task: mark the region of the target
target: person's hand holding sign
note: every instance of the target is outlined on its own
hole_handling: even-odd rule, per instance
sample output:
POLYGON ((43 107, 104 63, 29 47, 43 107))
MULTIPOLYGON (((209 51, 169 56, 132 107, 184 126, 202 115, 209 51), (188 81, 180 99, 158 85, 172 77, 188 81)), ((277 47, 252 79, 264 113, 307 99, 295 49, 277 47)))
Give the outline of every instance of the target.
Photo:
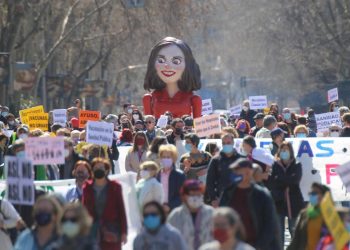
POLYGON ((184 173, 188 173, 188 172, 191 168, 191 163, 192 165, 191 159, 187 158, 186 158, 183 163, 184 165, 184 173))

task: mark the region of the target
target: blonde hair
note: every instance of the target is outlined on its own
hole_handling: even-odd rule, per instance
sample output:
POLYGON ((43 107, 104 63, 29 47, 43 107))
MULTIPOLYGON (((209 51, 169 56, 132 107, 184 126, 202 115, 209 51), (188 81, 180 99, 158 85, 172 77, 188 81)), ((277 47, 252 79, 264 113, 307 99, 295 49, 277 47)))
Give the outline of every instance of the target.
POLYGON ((309 133, 309 132, 306 126, 304 125, 299 125, 295 127, 294 131, 294 135, 299 132, 301 132, 301 130, 305 130, 304 131, 306 134, 307 136, 309 133))
MULTIPOLYGON (((73 211, 75 215, 76 218, 78 219, 77 222, 80 226, 80 230, 79 234, 81 235, 85 235, 85 236, 89 235, 93 220, 87 210, 82 204, 78 202, 73 202, 75 203, 69 203, 65 206, 61 217, 59 221, 61 222, 64 217, 65 214, 69 211, 73 211)), ((61 223, 60 226, 62 226, 61 223)))
POLYGON ((152 161, 147 161, 143 162, 140 166, 140 170, 147 169, 151 169, 156 171, 157 173, 160 169, 160 168, 158 164, 156 162, 152 161))
MULTIPOLYGON (((56 217, 55 228, 56 232, 58 232, 60 221, 59 219, 61 218, 62 208, 57 199, 52 196, 47 195, 43 195, 38 198, 34 204, 32 213, 33 217, 34 217, 39 209, 39 203, 47 201, 48 202, 52 205, 53 211, 52 211, 53 213, 56 217)), ((36 225, 33 226, 36 227, 36 225)))
POLYGON ((176 162, 178 157, 178 154, 177 149, 174 145, 170 144, 165 144, 167 145, 161 145, 159 148, 159 158, 161 158, 162 154, 166 152, 170 152, 172 156, 174 162, 176 162))

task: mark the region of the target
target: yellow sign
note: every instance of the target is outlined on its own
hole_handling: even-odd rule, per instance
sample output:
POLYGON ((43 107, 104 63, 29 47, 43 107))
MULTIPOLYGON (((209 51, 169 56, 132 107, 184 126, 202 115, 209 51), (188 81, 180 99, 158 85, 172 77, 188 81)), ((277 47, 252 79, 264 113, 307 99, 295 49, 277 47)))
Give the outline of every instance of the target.
POLYGON ((20 117, 22 123, 25 124, 29 125, 28 122, 28 116, 31 114, 37 114, 44 113, 44 109, 43 105, 39 105, 41 106, 37 106, 30 108, 22 110, 19 111, 20 117))
POLYGON ((321 209, 322 215, 329 231, 330 231, 333 237, 335 245, 336 245, 336 250, 342 250, 346 244, 350 241, 350 236, 346 229, 337 212, 329 192, 323 197, 321 204, 321 209))
POLYGON ((270 109, 271 108, 267 107, 263 109, 263 113, 266 115, 268 115, 268 114, 270 110, 270 109))
POLYGON ((38 114, 32 114, 28 115, 28 123, 30 130, 31 131, 35 129, 40 129, 43 131, 48 131, 48 113, 40 113, 38 114))

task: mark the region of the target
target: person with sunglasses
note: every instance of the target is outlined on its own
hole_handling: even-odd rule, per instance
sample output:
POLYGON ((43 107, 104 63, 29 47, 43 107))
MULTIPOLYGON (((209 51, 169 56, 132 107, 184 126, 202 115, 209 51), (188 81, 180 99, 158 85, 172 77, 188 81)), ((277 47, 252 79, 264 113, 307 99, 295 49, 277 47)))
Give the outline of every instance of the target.
POLYGON ((188 249, 179 231, 166 222, 166 216, 164 211, 162 205, 155 201, 152 201, 144 205, 143 210, 143 227, 142 231, 138 234, 133 243, 133 249, 136 250, 154 249, 181 250, 186 250, 188 249))
POLYGON ((329 132, 328 130, 329 134, 328 132, 329 137, 339 137, 342 129, 340 126, 334 123, 329 127, 329 132))
POLYGON ((146 131, 145 133, 147 137, 149 143, 151 144, 151 143, 157 135, 158 136, 164 136, 165 134, 161 129, 156 127, 156 121, 154 116, 152 115, 146 115, 144 118, 145 121, 146 131))

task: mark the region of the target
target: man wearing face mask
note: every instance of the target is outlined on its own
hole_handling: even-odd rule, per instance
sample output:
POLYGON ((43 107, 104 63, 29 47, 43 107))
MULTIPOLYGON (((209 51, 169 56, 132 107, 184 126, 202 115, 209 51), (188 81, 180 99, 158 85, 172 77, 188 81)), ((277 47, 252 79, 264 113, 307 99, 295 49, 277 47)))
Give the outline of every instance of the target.
POLYGON ((219 199, 223 191, 227 187, 231 184, 231 178, 230 180, 231 171, 228 167, 239 158, 241 157, 234 148, 234 135, 228 133, 222 136, 222 149, 219 154, 213 157, 209 163, 207 177, 206 182, 207 188, 206 186, 205 200, 207 204, 217 207, 219 203, 219 199))
POLYGON ((254 127, 255 125, 254 116, 258 113, 255 111, 250 109, 250 105, 249 100, 245 100, 242 105, 242 111, 241 111, 239 119, 243 119, 248 121, 250 125, 250 127, 254 127))
POLYGON ((2 106, 1 109, 0 121, 1 121, 6 125, 8 124, 7 119, 8 118, 6 118, 9 113, 9 108, 6 106, 2 106))
POLYGON ((201 182, 197 180, 187 180, 184 184, 181 189, 181 196, 183 202, 181 206, 176 208, 172 211, 168 217, 168 223, 178 229, 182 234, 187 245, 189 250, 196 250, 202 245, 211 241, 212 239, 211 231, 212 225, 212 217, 214 209, 210 206, 204 205, 203 200, 203 196, 205 188, 201 182))
POLYGON ((73 168, 76 163, 77 162, 81 160, 85 160, 83 157, 76 153, 74 149, 73 142, 71 139, 66 137, 65 139, 64 137, 64 148, 65 160, 65 164, 59 165, 60 179, 68 179, 73 178, 73 173, 72 175, 73 168))
POLYGON ((280 242, 278 242, 279 229, 276 214, 274 203, 268 190, 252 182, 253 172, 252 162, 246 159, 239 159, 230 166, 230 168, 233 172, 235 177, 234 183, 225 190, 220 201, 220 206, 228 206, 234 209, 240 216, 246 231, 246 242, 257 249, 266 250, 277 250, 281 249, 280 242))
POLYGON ((173 132, 168 136, 167 137, 168 143, 171 144, 176 145, 176 141, 183 140, 184 140, 184 135, 183 128, 185 124, 184 123, 180 118, 174 118, 176 119, 172 120, 171 125, 173 129, 173 132))

